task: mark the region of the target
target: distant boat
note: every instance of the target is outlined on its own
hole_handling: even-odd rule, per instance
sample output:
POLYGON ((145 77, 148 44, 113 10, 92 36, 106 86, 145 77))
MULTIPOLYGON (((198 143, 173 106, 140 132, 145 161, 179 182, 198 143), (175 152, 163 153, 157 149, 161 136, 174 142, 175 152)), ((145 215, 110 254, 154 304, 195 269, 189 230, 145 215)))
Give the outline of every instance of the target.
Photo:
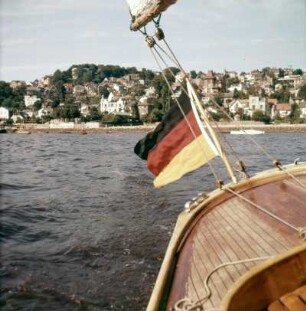
POLYGON ((23 130, 19 130, 15 133, 20 134, 31 134, 31 132, 29 131, 23 130))
POLYGON ((264 134, 265 132, 266 131, 258 130, 250 129, 246 129, 244 130, 236 130, 230 131, 230 134, 239 135, 253 135, 264 134))

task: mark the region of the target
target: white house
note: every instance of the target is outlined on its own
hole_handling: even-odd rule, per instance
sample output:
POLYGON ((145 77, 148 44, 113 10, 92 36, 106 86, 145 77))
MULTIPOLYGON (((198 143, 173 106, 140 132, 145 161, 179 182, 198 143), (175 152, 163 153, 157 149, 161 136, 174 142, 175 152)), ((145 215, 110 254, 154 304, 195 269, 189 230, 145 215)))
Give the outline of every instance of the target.
POLYGON ((4 107, 0 107, 0 120, 5 120, 9 119, 9 111, 8 109, 4 107))
POLYGON ((300 114, 300 118, 302 118, 306 119, 306 105, 305 103, 301 103, 299 104, 300 114))
POLYGON ((288 103, 280 103, 282 104, 277 104, 276 109, 278 115, 282 118, 288 117, 290 115, 291 111, 291 105, 288 103))
POLYGON ((231 85, 228 89, 228 91, 233 92, 234 92, 235 89, 237 89, 237 91, 241 91, 243 90, 243 86, 242 83, 238 83, 240 84, 235 84, 231 85))
POLYGON ((243 112, 243 114, 247 114, 248 108, 248 100, 236 99, 229 104, 229 109, 230 113, 234 114, 234 115, 239 112, 243 112))
POLYGON ((143 116, 150 113, 153 110, 154 106, 154 105, 149 102, 147 96, 144 96, 140 98, 138 104, 139 115, 142 116, 143 116))
POLYGON ((264 97, 254 96, 249 96, 249 114, 252 118, 253 113, 257 110, 261 111, 265 114, 267 109, 266 108, 266 100, 264 97))
POLYGON ((41 108, 41 109, 37 111, 37 116, 40 118, 47 116, 51 114, 52 110, 51 108, 46 108, 45 107, 41 108))
POLYGON ((35 103, 36 102, 40 100, 40 98, 39 98, 35 95, 25 95, 24 98, 25 105, 26 107, 30 107, 34 105, 35 103))
POLYGON ((100 103, 100 108, 102 113, 105 112, 117 114, 115 113, 121 113, 125 112, 125 108, 126 104, 122 97, 120 93, 116 92, 111 92, 106 100, 102 95, 102 97, 100 103))

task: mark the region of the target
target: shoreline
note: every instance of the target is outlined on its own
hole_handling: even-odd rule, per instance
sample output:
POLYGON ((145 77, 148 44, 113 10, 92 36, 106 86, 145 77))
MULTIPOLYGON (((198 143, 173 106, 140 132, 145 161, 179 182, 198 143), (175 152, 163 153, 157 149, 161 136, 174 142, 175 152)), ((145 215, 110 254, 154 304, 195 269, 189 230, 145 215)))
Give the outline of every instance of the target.
MULTIPOLYGON (((142 132, 148 132, 154 129, 156 125, 127 126, 114 126, 110 127, 88 128, 79 127, 71 128, 53 128, 38 126, 31 124, 23 124, 16 128, 7 128, 7 133, 22 134, 40 133, 43 134, 59 134, 78 133, 83 134, 106 133, 108 134, 113 133, 119 133, 142 132)), ((221 124, 213 125, 213 128, 222 133, 229 133, 233 130, 250 129, 261 130, 267 133, 301 133, 306 132, 306 124, 281 124, 277 125, 253 124, 224 124, 219 123, 221 124)))

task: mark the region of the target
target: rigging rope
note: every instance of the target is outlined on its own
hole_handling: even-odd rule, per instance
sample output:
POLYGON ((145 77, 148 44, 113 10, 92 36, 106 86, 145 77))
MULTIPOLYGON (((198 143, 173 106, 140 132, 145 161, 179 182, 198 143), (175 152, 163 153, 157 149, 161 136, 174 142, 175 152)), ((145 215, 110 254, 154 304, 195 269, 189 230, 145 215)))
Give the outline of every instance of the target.
MULTIPOLYGON (((187 74, 183 68, 172 50, 170 46, 167 42, 165 38, 163 40, 169 51, 170 51, 171 55, 169 55, 157 42, 156 44, 163 53, 176 65, 177 65, 184 74, 184 75, 188 75, 187 74)), ((252 137, 248 135, 247 134, 247 138, 257 146, 267 158, 274 162, 275 160, 264 148, 261 144, 260 144, 252 137)), ((277 167, 284 172, 303 188, 306 188, 306 185, 303 185, 295 176, 291 174, 287 171, 279 164, 277 167)), ((225 109, 223 109, 217 102, 212 99, 210 99, 213 104, 219 109, 232 121, 234 121, 234 119, 227 113, 225 109)), ((240 160, 237 154, 225 137, 223 137, 225 141, 230 148, 237 160, 240 161, 240 160)), ((239 128, 244 131, 245 131, 244 127, 239 122, 239 128)), ((220 131, 218 125, 215 123, 219 131, 220 131)))
MULTIPOLYGON (((160 69, 164 79, 176 102, 191 132, 195 139, 197 138, 197 137, 192 127, 183 110, 177 98, 174 93, 168 80, 165 74, 162 69, 162 67, 156 56, 153 52, 152 48, 150 48, 152 54, 156 62, 160 69)), ((210 161, 207 161, 208 159, 208 157, 205 149, 198 141, 198 144, 206 160, 214 177, 216 181, 217 184, 218 182, 218 177, 210 161)), ((164 61, 162 57, 159 53, 154 46, 154 50, 161 59, 163 61, 164 61)))
POLYGON ((243 200, 260 210, 276 220, 277 220, 285 225, 299 233, 300 233, 300 229, 292 225, 286 221, 274 214, 270 212, 266 209, 255 203, 235 191, 228 187, 221 188, 229 192, 243 200))
MULTIPOLYGON (((184 70, 178 61, 174 61, 175 58, 177 60, 174 54, 170 48, 168 44, 167 43, 168 49, 170 49, 173 56, 173 58, 159 45, 156 42, 154 45, 154 49, 166 67, 168 67, 168 69, 171 73, 174 78, 175 78, 175 76, 172 70, 171 70, 163 57, 155 47, 156 46, 164 53, 168 56, 168 58, 174 62, 176 64, 175 65, 179 66, 184 75, 187 76, 186 72, 184 70)), ((225 162, 225 158, 223 157, 226 157, 225 153, 221 146, 220 145, 221 150, 219 150, 220 154, 221 158, 222 158, 225 165, 228 168, 225 162), (221 155, 222 153, 223 155, 222 157, 221 155)), ((183 83, 179 82, 180 85, 185 94, 190 97, 186 90, 182 84, 183 83)), ((235 177, 233 171, 231 176, 231 174, 230 173, 230 177, 236 181, 236 175, 235 177)), ((217 134, 214 132, 215 137, 214 140, 217 138, 217 140, 219 139, 217 134)), ((220 182, 223 183, 221 180, 218 180, 217 183, 220 187, 220 182)), ((209 161, 208 163, 212 171, 212 167, 209 161)))

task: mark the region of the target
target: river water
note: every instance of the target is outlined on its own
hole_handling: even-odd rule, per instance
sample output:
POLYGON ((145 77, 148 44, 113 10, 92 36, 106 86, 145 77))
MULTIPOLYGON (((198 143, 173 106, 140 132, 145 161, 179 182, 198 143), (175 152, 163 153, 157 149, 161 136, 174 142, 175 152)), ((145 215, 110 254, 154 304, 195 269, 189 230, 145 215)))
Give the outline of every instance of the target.
MULTIPOLYGON (((1 255, 1 288, 0 309, 8 310, 144 310, 147 303, 178 214, 183 208, 184 203, 200 191, 214 189, 213 177, 207 166, 190 174, 177 182, 158 190, 153 188, 151 175, 146 168, 146 163, 133 154, 133 147, 144 133, 116 133, 111 134, 38 134, 24 135, 8 134, 0 135, 1 151, 1 217, 0 221, 1 255)), ((279 158, 284 164, 291 163, 297 158, 306 161, 306 133, 257 135, 255 140, 273 157, 279 158)), ((244 136, 226 135, 226 140, 231 142, 242 157, 252 173, 271 166, 271 161, 265 158, 261 148, 244 136)), ((212 163, 222 179, 225 172, 219 171, 220 161, 212 163)))

